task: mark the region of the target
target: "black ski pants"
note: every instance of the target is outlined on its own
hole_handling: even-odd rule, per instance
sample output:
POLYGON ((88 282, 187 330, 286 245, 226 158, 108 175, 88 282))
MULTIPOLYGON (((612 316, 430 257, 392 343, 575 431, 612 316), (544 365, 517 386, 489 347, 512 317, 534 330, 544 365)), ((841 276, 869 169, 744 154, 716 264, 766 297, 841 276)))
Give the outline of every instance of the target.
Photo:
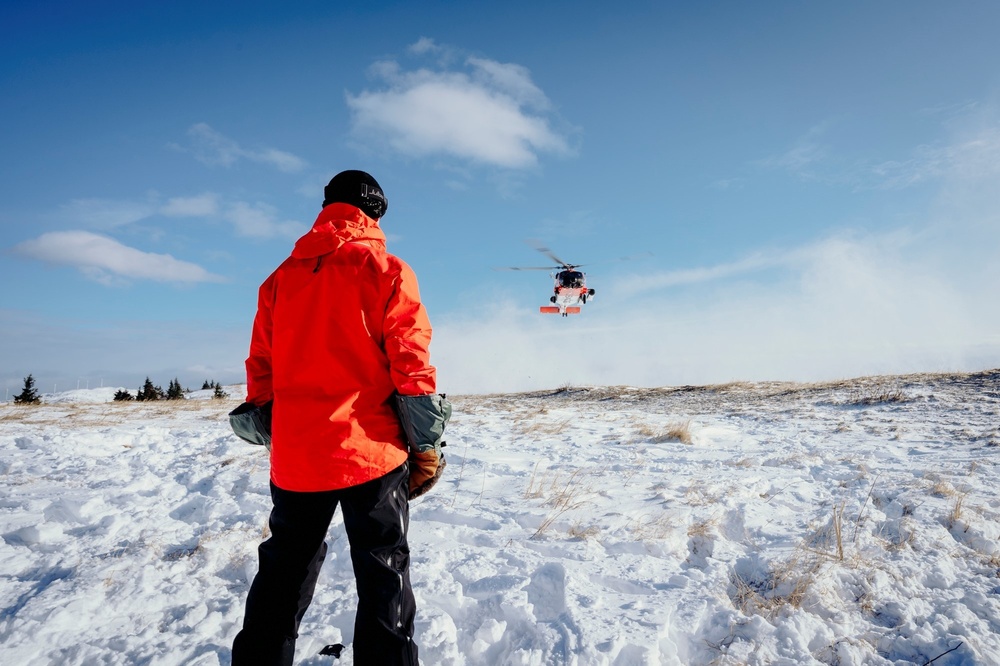
POLYGON ((409 578, 408 520, 408 469, 406 464, 382 477, 355 487, 323 492, 291 492, 271 484, 273 507, 269 521, 271 537, 259 546, 259 569, 248 594, 243 627, 233 643, 232 666, 291 666, 298 627, 310 603, 327 549, 324 539, 338 503, 342 508, 358 593, 358 605, 353 646, 355 664, 359 666, 417 666, 417 648, 412 639, 415 605, 409 578))

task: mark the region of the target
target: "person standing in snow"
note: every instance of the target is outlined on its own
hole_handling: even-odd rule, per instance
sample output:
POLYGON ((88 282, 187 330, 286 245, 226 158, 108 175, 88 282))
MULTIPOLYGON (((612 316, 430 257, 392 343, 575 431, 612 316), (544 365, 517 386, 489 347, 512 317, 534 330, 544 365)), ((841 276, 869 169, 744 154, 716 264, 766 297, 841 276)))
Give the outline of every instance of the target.
POLYGON ((388 207, 383 190, 370 174, 351 170, 336 175, 325 188, 323 208, 309 233, 297 241, 291 254, 260 287, 247 365, 247 402, 259 406, 272 402, 270 487, 273 505, 269 521, 271 537, 259 546, 259 569, 248 594, 243 625, 233 644, 232 665, 292 664, 298 627, 310 603, 327 547, 324 539, 338 503, 342 508, 359 595, 353 644, 355 664, 417 665, 417 648, 413 638, 415 604, 409 577, 408 500, 429 490, 444 469, 441 436, 452 409, 444 396, 436 394, 436 369, 428 362, 431 328, 412 269, 388 252, 379 222, 388 207))

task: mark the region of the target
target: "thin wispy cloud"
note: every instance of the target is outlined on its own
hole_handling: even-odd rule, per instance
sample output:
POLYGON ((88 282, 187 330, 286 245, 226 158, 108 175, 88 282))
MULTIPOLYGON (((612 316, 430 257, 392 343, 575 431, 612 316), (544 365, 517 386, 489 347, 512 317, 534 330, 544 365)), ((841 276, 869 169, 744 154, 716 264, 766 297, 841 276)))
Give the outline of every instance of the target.
POLYGON ((124 280, 147 280, 178 283, 223 282, 224 278, 214 274, 193 263, 177 259, 170 255, 146 252, 125 245, 109 237, 85 231, 62 231, 46 233, 35 239, 22 242, 13 248, 14 252, 28 258, 55 265, 73 267, 89 278, 106 285, 111 285, 124 280))
POLYGON ((98 198, 75 199, 66 204, 60 206, 59 213, 60 217, 75 224, 81 224, 91 228, 108 230, 129 225, 147 218, 157 213, 157 204, 152 201, 117 200, 98 198))
POLYGON ((260 202, 252 204, 244 202, 238 202, 228 207, 223 213, 223 217, 232 224, 237 234, 241 236, 258 239, 279 238, 297 238, 307 230, 306 226, 299 222, 288 220, 281 220, 278 211, 275 207, 260 202))
POLYGON ((206 193, 191 197, 172 197, 157 211, 162 215, 170 217, 211 217, 217 215, 219 210, 219 197, 213 193, 206 193))
MULTIPOLYGON (((950 136, 935 143, 928 143, 916 146, 905 155, 881 161, 852 161, 849 156, 836 156, 829 142, 821 141, 827 126, 821 125, 813 128, 786 151, 755 162, 758 168, 785 170, 799 178, 847 186, 855 190, 900 190, 947 178, 978 180, 989 177, 995 178, 1000 171, 1000 128, 989 122, 984 126, 976 128, 959 137, 950 136)), ((988 116, 991 111, 976 107, 971 108, 988 116)), ((962 123, 951 118, 952 123, 962 123)))
POLYGON ((210 217, 216 215, 219 209, 219 196, 213 193, 204 193, 196 196, 168 198, 164 203, 157 195, 152 195, 143 200, 92 198, 75 199, 59 207, 58 217, 69 224, 80 225, 99 230, 110 230, 130 225, 158 215, 169 217, 210 217))
POLYGON ((261 202, 227 201, 215 193, 208 192, 188 197, 172 197, 165 200, 152 196, 145 201, 98 199, 84 199, 74 200, 60 207, 60 215, 67 223, 80 224, 98 230, 110 230, 143 221, 153 221, 156 216, 174 218, 198 218, 215 219, 230 224, 237 236, 259 239, 280 238, 296 238, 305 231, 304 225, 295 221, 282 219, 277 208, 261 202))
POLYGON ((985 178, 995 178, 1000 172, 1000 129, 993 127, 981 131, 972 136, 944 145, 920 145, 908 159, 887 161, 870 168, 874 178, 871 185, 880 189, 900 189, 935 179, 946 177, 954 179, 979 180, 985 178))
POLYGON ((224 135, 205 123, 199 123, 192 126, 187 132, 190 142, 189 147, 180 149, 190 151, 198 161, 208 165, 230 167, 242 159, 271 166, 283 172, 297 172, 302 170, 308 165, 304 160, 288 152, 269 147, 255 148, 247 148, 235 140, 224 135))
MULTIPOLYGON (((534 166, 542 154, 566 155, 571 152, 567 139, 552 128, 551 105, 545 94, 532 80, 528 69, 520 65, 469 56, 456 69, 447 69, 442 66, 405 71, 395 61, 383 61, 373 65, 372 72, 380 84, 378 89, 347 94, 347 103, 353 115, 353 131, 357 137, 386 146, 404 155, 417 157, 448 156, 475 163, 513 169, 534 166)), ((423 38, 409 49, 413 54, 439 54, 440 48, 431 40, 423 38)))
POLYGON ((637 274, 626 276, 617 280, 612 287, 614 292, 624 295, 636 294, 652 290, 691 285, 720 280, 777 266, 787 262, 788 258, 777 254, 755 253, 737 261, 717 265, 643 274, 637 274))
POLYGON ((757 161, 756 166, 767 169, 778 169, 787 170, 798 177, 809 180, 817 178, 817 166, 824 162, 828 155, 828 148, 820 141, 827 129, 825 123, 812 128, 789 148, 782 152, 757 161))

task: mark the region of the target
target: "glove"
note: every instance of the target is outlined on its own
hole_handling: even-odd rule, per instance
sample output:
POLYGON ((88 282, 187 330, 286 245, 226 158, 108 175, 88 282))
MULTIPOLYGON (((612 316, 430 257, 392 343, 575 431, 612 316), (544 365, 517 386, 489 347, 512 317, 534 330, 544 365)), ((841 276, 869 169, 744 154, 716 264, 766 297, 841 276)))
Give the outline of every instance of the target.
POLYGON ((433 394, 418 396, 396 396, 396 409, 409 446, 408 466, 410 475, 409 486, 409 495, 411 500, 424 494, 436 484, 446 465, 445 459, 441 449, 445 444, 442 438, 446 425, 450 418, 452 410, 451 404, 443 395, 433 394))
POLYGON ((439 449, 433 448, 423 452, 411 450, 408 460, 409 474, 409 498, 414 499, 428 492, 439 480, 446 465, 445 457, 439 449))
POLYGON ((236 435, 249 443, 257 445, 264 445, 269 452, 271 448, 271 427, 273 400, 272 400, 259 407, 249 402, 245 402, 229 413, 230 425, 236 435))

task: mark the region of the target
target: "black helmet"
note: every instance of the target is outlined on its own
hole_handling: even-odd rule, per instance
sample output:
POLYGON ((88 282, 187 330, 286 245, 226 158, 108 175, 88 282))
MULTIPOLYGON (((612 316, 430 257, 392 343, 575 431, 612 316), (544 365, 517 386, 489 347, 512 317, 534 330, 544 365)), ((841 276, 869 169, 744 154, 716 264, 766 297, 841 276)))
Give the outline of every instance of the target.
POLYGON ((346 170, 334 176, 324 190, 325 197, 323 207, 338 202, 351 204, 359 208, 367 215, 376 220, 382 217, 387 209, 387 200, 380 185, 372 176, 365 172, 357 170, 346 170))

